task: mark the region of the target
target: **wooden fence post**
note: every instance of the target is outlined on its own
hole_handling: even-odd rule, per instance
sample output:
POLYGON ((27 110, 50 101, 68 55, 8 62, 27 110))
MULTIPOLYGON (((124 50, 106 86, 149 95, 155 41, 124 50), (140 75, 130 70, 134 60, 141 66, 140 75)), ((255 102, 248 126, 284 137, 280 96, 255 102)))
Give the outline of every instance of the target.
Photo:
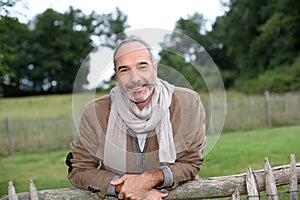
POLYGON ((5 121, 7 129, 8 136, 9 140, 9 151, 11 155, 14 153, 14 141, 13 134, 10 121, 9 118, 6 118, 5 121))
POLYGON ((246 177, 246 185, 247 189, 248 197, 249 200, 259 200, 259 193, 258 193, 256 181, 251 167, 249 166, 247 170, 246 177))
POLYGON ((275 178, 272 171, 271 167, 269 163, 268 158, 265 158, 265 164, 264 168, 265 172, 265 180, 266 190, 268 197, 269 200, 278 200, 278 194, 276 186, 275 178))
POLYGON ((290 171, 290 199, 293 200, 298 200, 298 188, 297 187, 298 183, 297 176, 296 165, 295 156, 296 155, 292 154, 290 156, 290 166, 291 164, 290 171))
POLYGON ((18 200, 18 197, 15 191, 15 187, 13 186, 13 182, 11 181, 9 181, 8 192, 8 200, 18 200))
POLYGON ((30 179, 29 187, 30 195, 30 199, 33 200, 38 200, 38 194, 35 186, 32 179, 31 181, 30 179))
MULTIPOLYGON (((248 190, 248 199, 255 200, 260 198, 259 191, 263 191, 267 188, 266 181, 265 169, 253 171, 249 166, 247 173, 216 177, 203 178, 199 178, 181 185, 169 192, 168 196, 166 200, 196 199, 200 199, 230 197, 238 199, 238 194, 242 195, 246 195, 248 190)), ((75 199, 91 199, 99 200, 99 197, 94 193, 89 192, 88 190, 84 190, 72 188, 60 188, 62 189, 46 190, 37 191, 40 200, 57 199, 64 199, 68 200, 75 199)), ((284 165, 276 167, 271 170, 269 165, 266 166, 267 171, 271 172, 276 182, 277 186, 288 185, 290 182, 291 165, 284 165)), ((32 192, 17 193, 17 197, 21 200, 29 200, 32 192)), ((297 180, 298 182, 300 179, 300 163, 295 163, 297 180)), ((14 197, 15 191, 12 182, 9 182, 9 195, 14 197)), ((0 200, 8 200, 13 199, 6 196, 0 198, 0 200)), ((112 197, 106 197, 105 200, 115 200, 118 198, 112 197)), ((296 195, 298 195, 300 191, 295 191, 296 195)), ((276 194, 270 196, 274 196, 278 195, 276 191, 276 194)), ((267 159, 265 163, 268 163, 267 159)), ((34 192, 36 189, 33 189, 34 192)))
POLYGON ((270 96, 269 91, 265 91, 266 104, 267 118, 268 126, 271 127, 272 127, 271 111, 270 100, 270 96))
POLYGON ((240 195, 238 189, 236 189, 234 193, 232 195, 231 200, 240 200, 240 195))

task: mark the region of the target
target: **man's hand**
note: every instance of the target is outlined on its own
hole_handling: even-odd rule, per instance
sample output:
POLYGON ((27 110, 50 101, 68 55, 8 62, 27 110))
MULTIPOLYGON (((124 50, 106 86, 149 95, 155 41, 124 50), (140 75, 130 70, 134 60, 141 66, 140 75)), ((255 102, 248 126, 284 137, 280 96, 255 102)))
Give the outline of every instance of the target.
MULTIPOLYGON (((116 187, 116 192, 119 192, 118 198, 121 199, 143 199, 147 194, 150 191, 156 186, 157 186, 164 181, 164 179, 163 174, 161 170, 153 170, 155 171, 146 172, 142 174, 139 175, 135 174, 127 174, 116 180, 110 183, 116 187)), ((151 192, 151 194, 153 193, 155 192, 151 192)))
POLYGON ((168 193, 162 193, 155 189, 151 189, 153 190, 148 191, 143 198, 143 200, 162 200, 164 198, 168 196, 168 193))

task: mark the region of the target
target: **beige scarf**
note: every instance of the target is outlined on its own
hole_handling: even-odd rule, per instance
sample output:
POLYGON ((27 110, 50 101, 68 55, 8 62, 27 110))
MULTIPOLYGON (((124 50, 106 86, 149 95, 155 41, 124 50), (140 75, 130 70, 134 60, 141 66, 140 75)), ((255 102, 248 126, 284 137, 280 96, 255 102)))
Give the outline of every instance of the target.
POLYGON ((118 86, 113 89, 110 94, 112 100, 112 104, 107 128, 106 139, 104 150, 104 156, 103 161, 106 167, 113 172, 120 174, 124 174, 126 171, 126 135, 129 131, 137 135, 141 150, 143 150, 145 141, 148 134, 154 131, 156 132, 159 145, 159 163, 174 163, 176 158, 176 153, 170 119, 169 107, 171 103, 174 86, 165 81, 157 78, 154 87, 154 93, 151 102, 143 110, 139 110, 135 103, 129 100, 127 94, 124 94, 118 86))

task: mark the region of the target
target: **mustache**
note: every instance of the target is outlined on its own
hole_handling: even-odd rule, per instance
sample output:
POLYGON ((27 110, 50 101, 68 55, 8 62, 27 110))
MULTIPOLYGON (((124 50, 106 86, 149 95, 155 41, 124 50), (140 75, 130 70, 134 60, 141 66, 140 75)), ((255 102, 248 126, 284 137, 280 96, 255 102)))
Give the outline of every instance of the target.
POLYGON ((147 82, 143 81, 139 81, 136 83, 129 83, 126 87, 126 88, 131 89, 133 89, 137 87, 152 86, 156 83, 154 82, 147 82))

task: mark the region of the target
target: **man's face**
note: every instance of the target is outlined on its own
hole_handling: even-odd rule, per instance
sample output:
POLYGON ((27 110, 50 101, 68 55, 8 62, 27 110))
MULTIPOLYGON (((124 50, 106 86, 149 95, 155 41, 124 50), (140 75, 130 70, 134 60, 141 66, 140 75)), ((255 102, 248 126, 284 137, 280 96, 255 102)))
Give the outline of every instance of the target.
POLYGON ((116 76, 119 84, 120 88, 126 92, 130 100, 137 103, 145 101, 151 94, 153 90, 154 85, 156 76, 156 66, 152 62, 150 53, 144 45, 138 42, 129 42, 131 43, 124 44, 119 48, 115 57, 116 76))

